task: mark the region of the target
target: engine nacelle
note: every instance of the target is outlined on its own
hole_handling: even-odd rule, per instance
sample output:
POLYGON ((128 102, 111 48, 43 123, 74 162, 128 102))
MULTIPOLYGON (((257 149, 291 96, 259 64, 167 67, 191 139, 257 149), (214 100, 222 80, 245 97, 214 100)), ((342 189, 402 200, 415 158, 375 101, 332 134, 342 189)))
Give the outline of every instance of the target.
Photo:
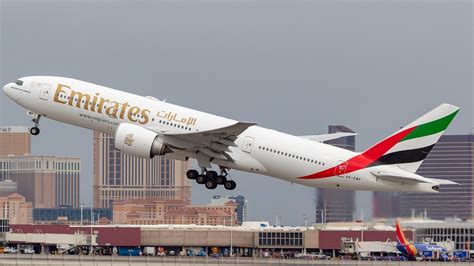
POLYGON ((126 154, 143 158, 152 158, 156 155, 163 155, 166 153, 171 151, 165 144, 158 134, 140 126, 132 124, 126 123, 121 123, 117 128, 115 132, 115 143, 114 141, 115 148, 126 154))

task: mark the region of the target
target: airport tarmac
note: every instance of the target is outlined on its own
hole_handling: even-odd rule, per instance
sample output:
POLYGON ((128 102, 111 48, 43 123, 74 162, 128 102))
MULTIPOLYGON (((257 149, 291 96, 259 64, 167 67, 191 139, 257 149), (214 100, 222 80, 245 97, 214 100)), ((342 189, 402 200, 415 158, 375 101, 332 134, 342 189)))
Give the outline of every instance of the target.
MULTIPOLYGON (((213 258, 209 257, 205 258, 187 257, 132 257, 110 256, 86 256, 64 255, 48 255, 0 254, 0 265, 29 265, 33 266, 40 265, 59 265, 82 266, 91 265, 98 266, 141 265, 155 265, 170 266, 175 265, 179 266, 196 265, 220 265, 224 266, 231 265, 245 265, 249 266, 254 265, 382 265, 392 266, 399 265, 404 265, 408 266, 415 265, 424 265, 437 266, 446 265, 446 262, 409 262, 387 261, 359 261, 325 260, 286 260, 272 259, 250 258, 213 258)), ((456 263, 456 265, 474 265, 474 263, 456 263)))

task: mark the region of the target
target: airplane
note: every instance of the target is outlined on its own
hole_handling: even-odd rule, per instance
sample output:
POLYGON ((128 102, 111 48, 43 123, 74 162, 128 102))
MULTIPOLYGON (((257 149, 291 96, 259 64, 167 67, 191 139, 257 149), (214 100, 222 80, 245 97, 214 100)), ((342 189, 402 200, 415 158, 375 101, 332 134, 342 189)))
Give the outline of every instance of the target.
POLYGON ((143 158, 159 156, 185 161, 191 158, 196 159, 200 170, 190 169, 186 174, 188 178, 204 185, 208 189, 213 189, 222 184, 226 190, 236 189, 236 182, 227 174, 232 169, 269 176, 306 186, 330 189, 437 193, 441 184, 457 184, 448 180, 425 178, 415 173, 422 162, 458 112, 460 108, 449 104, 442 104, 363 152, 359 153, 329 145, 322 142, 350 135, 354 133, 339 133, 304 136, 296 136, 261 127, 255 123, 238 121, 175 105, 150 96, 145 97, 70 78, 47 76, 29 76, 5 85, 3 91, 13 101, 28 110, 34 124, 30 129, 31 135, 38 135, 40 118, 45 117, 65 123, 102 132, 113 135, 115 148, 126 154, 143 158), (212 165, 218 166, 219 172, 212 170, 212 165))
POLYGON ((396 224, 397 243, 396 247, 404 256, 410 260, 416 260, 417 257, 421 257, 427 252, 437 252, 443 260, 448 260, 447 252, 446 248, 439 245, 434 244, 422 243, 410 243, 406 238, 402 228, 399 221, 397 219, 396 224))

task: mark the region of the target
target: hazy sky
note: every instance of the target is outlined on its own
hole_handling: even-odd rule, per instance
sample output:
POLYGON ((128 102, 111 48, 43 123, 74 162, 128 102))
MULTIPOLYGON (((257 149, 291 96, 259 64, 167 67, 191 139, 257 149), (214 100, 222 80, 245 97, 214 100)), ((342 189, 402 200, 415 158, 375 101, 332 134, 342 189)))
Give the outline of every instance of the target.
MULTIPOLYGON (((472 62, 473 10, 471 1, 230 1, 0 1, 1 34, 0 81, 2 85, 25 75, 53 75, 71 77, 143 95, 150 95, 180 105, 244 121, 254 121, 263 126, 298 135, 326 133, 328 124, 343 124, 358 132, 357 147, 361 151, 443 102, 459 105, 462 109, 447 134, 464 134, 473 130, 473 67, 472 62)), ((242 194, 249 199, 249 218, 273 221, 275 212, 280 215, 284 224, 303 224, 303 213, 312 221, 314 217, 314 190, 268 177, 239 172, 232 172, 238 186, 233 195, 242 194)), ((91 131, 44 119, 41 123, 42 135, 33 138, 33 150, 35 154, 78 156, 82 159, 81 197, 84 202, 92 202, 92 135, 91 131)), ((30 125, 25 111, 0 94, 0 125, 30 125)), ((213 194, 228 194, 222 187, 212 192, 193 184, 193 200, 198 203, 207 202, 213 194)), ((367 217, 372 208, 366 192, 358 200, 359 209, 364 209, 367 217)))

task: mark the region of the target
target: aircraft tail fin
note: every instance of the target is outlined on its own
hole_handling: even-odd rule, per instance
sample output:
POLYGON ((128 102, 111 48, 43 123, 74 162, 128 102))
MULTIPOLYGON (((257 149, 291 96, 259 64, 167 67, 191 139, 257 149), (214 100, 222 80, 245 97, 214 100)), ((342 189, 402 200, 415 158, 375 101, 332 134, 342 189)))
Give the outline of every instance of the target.
POLYGON ((403 251, 410 257, 414 257, 416 256, 418 252, 414 244, 410 243, 406 238, 402 228, 400 224, 399 220, 396 220, 396 224, 395 222, 396 228, 397 242, 398 242, 400 246, 402 246, 403 251))
POLYGON ((396 228, 397 242, 402 245, 408 245, 409 243, 409 242, 406 238, 402 228, 400 224, 399 220, 396 220, 395 224, 396 228))
POLYGON ((414 173, 419 167, 430 151, 436 143, 459 111, 459 107, 448 104, 442 104, 432 110, 375 145, 363 152, 364 157, 370 159, 375 164, 399 165, 403 169, 414 173))

